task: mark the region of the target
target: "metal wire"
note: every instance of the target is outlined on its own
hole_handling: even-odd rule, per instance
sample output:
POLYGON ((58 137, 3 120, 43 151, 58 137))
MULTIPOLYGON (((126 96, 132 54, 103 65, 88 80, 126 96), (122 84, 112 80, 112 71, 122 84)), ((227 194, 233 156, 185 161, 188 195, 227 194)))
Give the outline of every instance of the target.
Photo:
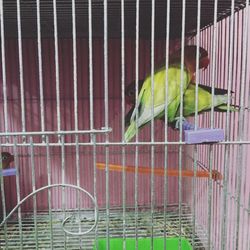
MULTIPOLYGON (((111 209, 110 220, 110 224, 111 226, 110 231, 112 239, 121 237, 122 227, 122 209, 111 209)), ((169 205, 167 209, 168 212, 167 217, 167 223, 170 237, 175 237, 178 233, 178 205, 169 205)), ((150 227, 151 216, 149 210, 139 212, 139 238, 150 237, 150 227)), ((47 213, 41 213, 38 218, 38 222, 39 230, 42 230, 44 234, 40 234, 39 237, 41 248, 50 249, 49 239, 47 236, 47 232, 45 225, 48 225, 48 217, 47 213)), ((24 219, 24 223, 23 227, 24 231, 24 237, 26 241, 25 249, 33 249, 35 245, 30 234, 30 230, 32 230, 32 226, 30 218, 33 215, 29 213, 24 219)), ((52 215, 56 217, 53 221, 54 226, 54 242, 55 248, 61 248, 62 236, 61 232, 62 230, 60 224, 57 226, 61 213, 60 212, 56 212, 52 215)), ((185 237, 189 240, 191 240, 191 232, 189 229, 191 225, 191 214, 188 206, 183 205, 183 226, 185 237)), ((162 211, 155 211, 155 237, 163 237, 163 215, 162 211)), ((105 238, 106 218, 106 212, 100 209, 99 211, 98 226, 100 229, 98 235, 100 239, 105 238)), ((202 244, 206 238, 206 233, 200 225, 197 229, 197 234, 195 240, 195 244, 194 249, 201 249, 207 246, 202 244)), ((127 211, 127 221, 128 225, 126 237, 129 238, 134 238, 134 211, 127 211)), ((14 219, 10 221, 14 227, 13 229, 8 231, 13 237, 11 243, 11 248, 17 249, 19 245, 17 234, 18 234, 18 228, 14 226, 18 223, 14 219)), ((82 237, 84 249, 87 250, 92 250, 94 241, 94 231, 82 237)), ((75 249, 79 249, 79 244, 78 237, 68 237, 68 244, 67 249, 73 250, 75 249)), ((94 218, 92 218, 82 225, 86 230, 94 224, 94 218)), ((77 224, 71 225, 76 229, 78 228, 77 224)), ((1 246, 5 247, 5 245, 0 242, 1 246)), ((89 210, 84 213, 88 214, 89 210)))
MULTIPOLYGON (((249 22, 248 16, 248 12, 249 8, 246 8, 245 10, 243 22, 243 27, 242 34, 243 32, 242 45, 242 67, 241 71, 240 100, 240 109, 238 125, 239 128, 238 139, 240 142, 243 138, 244 134, 243 135, 244 130, 244 128, 243 130, 245 114, 244 109, 244 98, 246 86, 246 70, 247 60, 246 62, 247 54, 247 43, 249 28, 248 22, 249 22)), ((240 248, 239 247, 239 241, 240 221, 240 214, 241 210, 239 205, 242 198, 241 196, 242 188, 242 177, 244 173, 243 170, 243 160, 246 155, 244 155, 243 149, 243 145, 240 144, 238 150, 237 164, 238 168, 237 185, 237 189, 236 189, 238 200, 237 208, 237 212, 236 237, 236 249, 240 248)), ((246 1, 247 7, 249 4, 249 0, 246 1)))
MULTIPOLYGON (((108 47, 108 4, 107 0, 104 0, 104 28, 103 26, 104 32, 104 107, 105 119, 104 117, 105 122, 105 126, 107 129, 109 122, 109 108, 108 103, 109 105, 108 98, 108 47)), ((109 220, 110 212, 110 204, 109 183, 109 148, 107 144, 109 140, 109 136, 110 135, 106 134, 106 138, 105 157, 105 162, 106 168, 105 166, 106 186, 106 223, 107 221, 106 228, 106 240, 107 238, 106 248, 109 249, 110 247, 110 243, 109 224, 110 218, 109 220)))
POLYGON ((21 116, 22 132, 25 132, 26 128, 25 114, 25 110, 24 93, 24 88, 23 69, 23 62, 22 43, 22 34, 21 29, 22 31, 21 24, 21 15, 20 4, 20 0, 17 0, 17 19, 18 37, 18 49, 19 67, 19 71, 20 89, 21 107, 21 116))
MULTIPOLYGON (((200 82, 199 65, 199 60, 200 40, 200 32, 201 12, 201 2, 202 1, 198 0, 197 7, 197 25, 196 46, 196 57, 195 86, 195 116, 194 121, 195 125, 194 126, 194 130, 198 130, 198 103, 199 105, 198 98, 198 83, 200 82)), ((194 145, 194 173, 194 177, 192 181, 192 211, 193 217, 192 226, 193 234, 192 241, 192 245, 194 245, 194 238, 196 227, 196 209, 197 189, 197 184, 196 186, 197 179, 195 178, 197 173, 197 165, 198 153, 198 149, 197 145, 194 145)))
MULTIPOLYGON (((78 103, 77 92, 78 88, 77 71, 77 56, 76 37, 76 13, 75 0, 72 0, 72 28, 73 46, 73 74, 74 92, 74 113, 75 129, 77 132, 78 128, 78 103)), ((91 75, 90 76, 91 78, 91 75)), ((92 127, 91 128, 92 130, 92 127)))
MULTIPOLYGON (((92 24, 92 0, 88 0, 88 24, 89 34, 88 38, 89 58, 89 93, 90 117, 90 129, 94 129, 94 111, 93 92, 93 43, 92 24)), ((96 195, 96 164, 95 166, 96 158, 96 149, 94 145, 93 152, 93 161, 94 182, 94 188, 93 186, 94 192, 95 197, 96 195)), ((96 139, 95 135, 91 133, 90 137, 92 143, 93 142, 95 146, 96 139)), ((97 232, 98 228, 96 226, 95 235, 95 242, 97 239, 97 232)))
POLYGON ((44 102, 43 83, 43 75, 42 58, 42 54, 41 35, 41 27, 40 8, 40 0, 36 0, 37 14, 37 40, 38 58, 39 76, 39 83, 40 101, 40 111, 41 127, 41 131, 44 132, 45 130, 45 126, 44 107, 44 102))
POLYGON ((211 85, 212 89, 211 96, 211 114, 210 118, 211 128, 214 128, 214 90, 214 86, 216 75, 216 63, 217 47, 218 38, 217 31, 217 16, 218 0, 214 0, 214 17, 213 26, 213 30, 212 53, 212 68, 211 85))
MULTIPOLYGON (((165 145, 191 145, 184 142, 180 142, 174 141, 163 142, 155 141, 154 143, 148 142, 133 142, 129 143, 115 142, 96 142, 97 147, 98 146, 129 146, 127 145, 133 146, 152 145, 156 146, 165 145)), ((235 141, 231 140, 233 141, 224 141, 216 143, 218 145, 246 145, 250 144, 250 141, 235 141)), ((89 142, 83 143, 85 142, 79 142, 80 147, 81 146, 93 146, 93 142, 89 142)), ((30 144, 26 142, 27 143, 17 143, 16 146, 21 147, 29 146, 30 144)), ((2 146, 7 147, 13 147, 14 143, 2 143, 2 146)), ((55 143, 51 142, 50 145, 52 147, 60 146, 62 144, 59 142, 55 143)), ((47 145, 44 143, 34 143, 34 146, 44 147, 47 145)), ((74 146, 77 144, 74 142, 68 142, 70 143, 65 143, 65 146, 74 146)), ((206 145, 206 143, 202 144, 200 145, 206 145)))
MULTIPOLYGON (((61 183, 64 184, 65 184, 65 146, 64 144, 65 138, 63 134, 60 139, 61 139, 61 171, 61 183)), ((62 187, 62 199, 61 197, 62 208, 64 219, 66 216, 66 196, 65 189, 66 188, 62 187)), ((64 241, 64 247, 66 250, 67 245, 66 244, 66 236, 65 234, 64 241)))
POLYGON ((182 230, 181 226, 182 212, 182 206, 181 208, 182 200, 182 152, 183 148, 181 144, 182 140, 182 136, 183 128, 182 130, 183 114, 183 97, 184 89, 183 91, 184 79, 184 51, 185 33, 186 13, 185 11, 186 7, 186 0, 182 0, 182 22, 181 43, 181 66, 180 87, 180 103, 179 107, 180 111, 180 119, 179 140, 179 144, 178 167, 179 171, 178 184, 178 194, 179 214, 179 226, 180 224, 179 231, 179 249, 181 248, 181 244, 182 230))
MULTIPOLYGON (((139 37, 140 17, 140 7, 139 9, 140 0, 136 0, 136 29, 135 50, 135 85, 136 109, 136 135, 135 141, 138 142, 138 136, 139 120, 138 122, 139 116, 139 109, 138 111, 139 103, 138 98, 139 88, 138 84, 139 78, 139 37)), ((135 204, 135 240, 136 238, 135 245, 135 250, 139 249, 138 248, 138 165, 139 157, 138 148, 136 145, 135 150, 135 192, 134 196, 135 204)))
MULTIPOLYGON (((154 51, 155 47, 154 43, 155 33, 155 1, 153 0, 152 1, 151 23, 151 104, 152 102, 151 111, 152 114, 151 119, 151 142, 154 142, 154 114, 154 106, 155 102, 154 98, 154 74, 155 70, 154 63, 155 55, 154 51)), ((154 178, 155 158, 155 148, 153 144, 151 147, 151 170, 152 168, 151 177, 151 224, 151 249, 153 250, 154 240, 154 211, 155 195, 154 178)))
MULTIPOLYGON (((121 131, 122 135, 122 140, 124 143, 125 125, 125 20, 124 16, 125 6, 124 0, 121 0, 121 86, 122 108, 121 112, 122 116, 122 127, 121 131)), ((126 176, 125 165, 126 163, 125 158, 126 154, 125 147, 122 147, 122 165, 123 169, 122 174, 122 196, 123 224, 123 231, 122 235, 123 239, 123 250, 126 250, 126 198, 126 176)))
MULTIPOLYGON (((93 173, 94 171, 93 176, 93 180, 94 188, 93 186, 94 192, 94 197, 97 197, 97 174, 96 163, 97 159, 96 161, 97 156, 96 147, 96 135, 93 135, 92 138, 94 144, 93 147, 93 173)), ((97 223, 95 230, 95 241, 97 244, 98 234, 98 225, 97 223)))
MULTIPOLYGON (((165 122, 164 131, 165 137, 164 141, 168 143, 168 125, 167 127, 168 121, 168 110, 167 106, 168 100, 168 78, 169 58, 169 43, 170 23, 170 0, 167 0, 166 19, 166 62, 165 60, 166 67, 165 90, 165 122)), ((164 249, 167 249, 167 240, 166 242, 167 232, 166 222, 167 218, 166 217, 167 213, 166 208, 167 210, 168 194, 168 179, 167 175, 168 165, 168 148, 167 144, 164 148, 164 194, 163 192, 164 198, 164 245, 164 249)))
MULTIPOLYGON (((36 189, 36 183, 35 169, 34 158, 34 150, 33 139, 34 138, 30 137, 30 152, 31 166, 32 184, 32 191, 33 193, 36 189)), ((36 195, 34 195, 33 198, 33 205, 34 221, 35 233, 36 249, 38 249, 39 248, 38 243, 38 239, 37 222, 37 202, 36 195)))
MULTIPOLYGON (((226 233, 227 225, 227 221, 228 215, 227 210, 228 204, 227 206, 228 201, 227 194, 228 190, 229 170, 229 149, 230 151, 229 145, 225 145, 224 157, 224 168, 223 170, 224 174, 223 193, 222 214, 222 218, 221 237, 226 240, 221 241, 221 250, 226 249, 227 237, 226 233)), ((234 0, 231 1, 231 6, 230 27, 229 49, 229 58, 228 77, 228 81, 227 106, 226 123, 225 136, 225 140, 228 141, 229 139, 230 126, 229 115, 230 101, 230 97, 232 82, 232 70, 233 62, 232 64, 233 58, 233 50, 234 24, 234 0)))
POLYGON ((1 221, 0 227, 4 225, 6 222, 17 209, 20 209, 20 207, 25 201, 34 196, 38 193, 47 189, 50 189, 56 187, 60 187, 64 188, 66 187, 73 188, 82 192, 88 196, 89 196, 92 201, 94 205, 94 222, 93 226, 89 229, 83 232, 77 232, 79 233, 72 232, 66 229, 65 226, 65 225, 70 219, 73 215, 67 217, 63 220, 62 224, 62 228, 64 232, 70 235, 79 236, 81 236, 87 234, 93 230, 96 226, 98 222, 98 206, 96 200, 89 192, 82 188, 81 187, 70 184, 64 184, 61 183, 57 184, 53 184, 41 187, 42 188, 37 189, 18 202, 17 204, 5 218, 2 222, 1 221))
MULTIPOLYGON (((3 175, 0 175, 0 185, 1 197, 1 201, 3 213, 3 219, 5 219, 6 215, 6 202, 5 195, 4 182, 3 175)), ((7 224, 5 224, 4 227, 4 239, 6 243, 6 247, 8 248, 8 244, 7 229, 7 224)), ((2 172, 3 170, 2 157, 0 157, 0 171, 2 172)), ((1 148, 1 143, 0 146, 0 152, 2 151, 1 148)))
POLYGON ((89 93, 90 97, 89 101, 90 107, 90 129, 93 129, 94 127, 94 113, 93 106, 94 108, 93 97, 93 52, 92 29, 92 0, 88 0, 88 19, 89 37, 88 41, 89 47, 89 93))
MULTIPOLYGON (((55 72, 56 90, 56 101, 57 119, 57 130, 60 131, 61 129, 61 124, 60 105, 60 88, 59 69, 59 61, 58 42, 58 33, 57 14, 57 5, 56 0, 53 0, 53 13, 54 31, 54 41, 55 59, 54 57, 55 63, 55 72)), ((58 138, 60 138, 59 136, 58 138)))
MULTIPOLYGON (((18 138, 14 137, 14 160, 16 168, 16 173, 17 171, 16 178, 16 187, 17 203, 19 203, 21 199, 20 191, 20 187, 19 170, 19 165, 17 153, 17 139, 18 138)), ((18 207, 18 222, 19 230, 20 242, 20 246, 19 246, 21 250, 23 249, 23 243, 22 226, 22 220, 21 209, 22 208, 18 207)), ((4 224, 4 221, 3 220, 1 224, 0 225, 0 228, 3 222, 4 224)), ((5 220, 7 220, 8 215, 7 217, 6 215, 5 220)))
POLYGON ((8 130, 8 118, 7 113, 8 115, 7 98, 7 94, 6 75, 6 69, 5 50, 5 38, 4 23, 4 19, 3 4, 3 0, 0 0, 0 17, 1 35, 1 56, 2 64, 2 77, 3 89, 4 107, 4 117, 5 131, 7 134, 8 130))
MULTIPOLYGON (((43 131, 25 132, 9 132, 8 135, 13 136, 25 136, 46 135, 66 135, 83 134, 91 134, 108 133, 112 131, 112 129, 110 128, 103 128, 100 130, 93 129, 91 130, 81 130, 73 131, 75 130, 69 131, 47 131, 41 132, 43 131)), ((0 138, 1 136, 5 136, 8 134, 4 133, 0 133, 0 138)))
MULTIPOLYGON (((50 246, 52 250, 54 249, 53 242, 53 233, 52 216, 51 199, 51 191, 52 190, 48 189, 48 203, 49 215, 49 219, 50 237, 50 246)), ((47 135, 46 137, 46 155, 47 171, 48 181, 48 185, 51 185, 51 165, 50 150, 49 139, 47 135)))

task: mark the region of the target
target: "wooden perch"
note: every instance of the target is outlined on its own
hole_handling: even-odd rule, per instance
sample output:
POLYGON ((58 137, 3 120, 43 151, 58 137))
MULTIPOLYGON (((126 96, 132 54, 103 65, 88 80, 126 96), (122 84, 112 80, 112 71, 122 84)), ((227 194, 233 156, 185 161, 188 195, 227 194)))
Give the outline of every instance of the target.
MULTIPOLYGON (((181 171, 181 176, 184 177, 193 177, 195 176, 195 172, 192 170, 186 170, 186 169, 181 171)), ((149 167, 143 167, 139 166, 138 169, 138 173, 147 174, 151 174, 153 170, 149 167)), ((112 171, 117 171, 122 172, 123 170, 123 166, 115 164, 109 164, 109 170, 112 171)), ((208 171, 200 171, 196 170, 196 177, 205 178, 209 178, 210 174, 208 171)), ((169 176, 179 176, 179 170, 177 169, 167 169, 166 173, 168 177, 169 176)), ((216 170, 212 170, 212 179, 216 180, 220 180, 222 179, 222 175, 216 170)), ((164 169, 162 168, 154 168, 154 174, 160 176, 164 176, 164 169)), ((126 172, 136 173, 136 168, 133 166, 125 166, 124 168, 126 172)), ((98 169, 103 170, 105 170, 107 164, 103 163, 97 163, 96 165, 98 169)))

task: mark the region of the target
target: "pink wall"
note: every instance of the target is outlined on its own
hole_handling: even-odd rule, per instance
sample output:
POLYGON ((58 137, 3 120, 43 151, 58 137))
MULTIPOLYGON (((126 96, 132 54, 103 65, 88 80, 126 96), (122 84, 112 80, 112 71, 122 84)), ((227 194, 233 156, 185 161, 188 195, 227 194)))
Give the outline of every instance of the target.
MULTIPOLYGON (((196 217, 198 224, 203 225, 207 232, 211 226, 211 239, 214 245, 214 249, 221 249, 221 243, 225 241, 225 249, 249 249, 247 245, 247 237, 249 237, 250 229, 249 203, 250 201, 250 185, 249 181, 250 175, 250 170, 249 165, 250 157, 249 152, 250 148, 247 144, 242 146, 236 145, 232 145, 228 146, 228 157, 225 159, 225 153, 226 147, 217 145, 212 147, 212 151, 211 168, 219 171, 224 177, 221 182, 216 182, 212 181, 211 204, 208 203, 209 192, 208 181, 197 180, 195 183, 196 187, 195 191, 196 197, 195 205, 196 209, 196 217), (222 238, 223 218, 226 215, 226 238, 222 238), (227 188, 226 205, 224 202, 224 191, 223 186, 227 188), (211 211, 211 222, 208 221, 208 215, 210 209, 211 211), (237 223, 237 211, 240 215, 238 225, 237 223), (236 233, 239 229, 239 237, 236 241, 236 233), (228 176, 225 180, 226 170, 228 176), (238 199, 241 205, 238 207, 238 199)), ((235 15, 234 27, 232 68, 230 71, 229 64, 230 34, 230 20, 228 18, 218 23, 217 29, 218 33, 217 46, 217 51, 215 57, 215 87, 228 88, 229 80, 229 72, 232 76, 232 86, 233 96, 232 103, 239 105, 241 100, 240 96, 242 91, 244 92, 243 103, 243 107, 249 107, 250 65, 250 49, 247 45, 246 58, 246 62, 243 61, 243 36, 246 31, 243 31, 243 24, 244 12, 241 11, 235 15), (242 74, 242 69, 244 62, 246 71, 245 78, 242 74)), ((229 120, 230 128, 227 136, 228 140, 233 141, 240 140, 239 135, 239 112, 230 113, 229 120)), ((201 45, 207 48, 210 55, 212 55, 214 27, 210 27, 201 33, 201 45)), ((198 146, 198 159, 208 167, 209 165, 209 146, 198 146)), ((248 110, 244 110, 243 131, 243 135, 242 140, 249 141, 250 135, 249 131, 250 119, 248 110)), ((226 114, 219 113, 215 113, 214 126, 220 128, 226 128, 226 114)), ((206 72, 201 78, 201 82, 211 86, 212 76, 212 67, 211 63, 206 72)), ((199 116, 199 123, 201 127, 210 127, 210 113, 199 116)), ((188 153, 193 157, 193 148, 189 148, 188 153)), ((192 200, 192 191, 189 195, 190 205, 192 200)), ((249 44, 250 38, 250 31, 247 38, 249 44)), ((250 24, 249 19, 248 24, 248 29, 250 24)), ((191 42, 195 43, 195 39, 191 42)))
MULTIPOLYGON (((38 67, 37 43, 34 39, 23 39, 23 58, 26 131, 41 131, 38 67)), ((61 130, 74 130, 73 72, 72 55, 72 39, 61 39, 59 43, 60 99, 61 130)), ((114 130, 110 135, 110 141, 120 142, 121 138, 121 71, 120 40, 109 40, 109 125, 114 130)), ((8 110, 8 132, 21 131, 21 112, 17 40, 6 40, 6 55, 8 110)), ((45 130, 57 130, 54 48, 54 43, 52 39, 42 40, 42 49, 45 114, 45 130)), ((88 41, 80 38, 77 42, 78 109, 79 130, 89 129, 89 114, 88 41)), ((99 129, 104 125, 104 115, 103 44, 103 40, 94 40, 93 47, 94 91, 94 128, 99 129)), ((23 146, 18 148, 18 156, 17 163, 20 170, 20 194, 22 199, 32 191, 32 178, 31 147, 23 146)), ((80 146, 80 186, 93 193, 93 164, 92 147, 80 146)), ((46 154, 46 148, 34 146, 35 185, 36 189, 48 184, 46 154)), ((75 146, 66 146, 65 151, 65 183, 77 184, 75 146)), ((122 206, 122 173, 110 172, 110 206, 122 206)), ((58 147, 50 147, 51 165, 51 183, 62 183, 62 158, 61 153, 62 149, 58 147)), ((126 72, 125 80, 127 84, 135 79, 135 42, 131 40, 126 40, 125 52, 126 72)), ((138 201, 140 205, 150 205, 150 175, 139 175, 138 201)), ((150 70, 150 42, 140 40, 140 78, 144 77, 150 70)), ((16 205, 16 182, 15 177, 5 177, 5 195, 8 211, 16 205)), ((100 206, 105 206, 105 172, 97 170, 97 198, 100 206)), ((134 174, 129 173, 127 177, 126 185, 127 205, 134 205, 134 174)), ((174 203, 178 202, 178 195, 172 190, 177 190, 177 178, 169 178, 168 191, 168 203, 174 203)), ((139 166, 150 166, 150 147, 142 146, 139 149, 139 166)), ((162 62, 165 54, 165 41, 156 41, 155 52, 155 64, 162 62)), ((109 163, 122 164, 121 156, 122 148, 114 145, 110 150, 109 163)), ((163 189, 163 177, 155 177, 156 204, 163 204, 163 192, 158 192, 163 189)), ((178 148, 169 145, 168 165, 173 168, 177 167, 178 148)), ((155 147, 155 167, 164 167, 164 147, 155 147)), ((135 165, 135 147, 126 147, 126 164, 135 165)), ((38 209, 47 209, 47 191, 37 195, 38 209)), ((156 121, 155 140, 163 140, 164 124, 160 121, 156 121)), ((55 209, 61 207, 60 191, 55 190, 52 199, 52 205, 55 209)), ((5 131, 4 122, 3 95, 1 86, 0 95, 1 122, 0 127, 1 131, 5 131)), ((75 195, 74 190, 67 199, 66 206, 70 208, 75 208, 75 195)), ((104 147, 97 147, 97 161, 101 162, 105 161, 104 147)), ((144 128, 139 137, 144 140, 150 140, 150 128, 144 128)), ((33 200, 29 200, 22 207, 23 211, 32 209, 33 200)), ((169 140, 176 140, 176 133, 169 129, 169 140)), ((80 142, 89 142, 89 136, 80 136, 80 142)), ((66 136, 65 142, 74 141, 74 137, 66 136)), ((104 141, 104 136, 98 135, 96 141, 104 141)), ((3 149, 13 153, 13 147, 6 147, 3 149)), ((51 136, 48 141, 55 142, 57 138, 51 136)), ((40 142, 39 137, 34 137, 32 142, 40 142)), ((171 42, 171 49, 179 44, 175 42, 171 42)), ((0 77, 2 86, 2 76, 0 70, 0 77)), ((84 199, 89 204, 84 206, 92 206, 84 199)), ((13 138, 9 139, 13 143, 13 138)))

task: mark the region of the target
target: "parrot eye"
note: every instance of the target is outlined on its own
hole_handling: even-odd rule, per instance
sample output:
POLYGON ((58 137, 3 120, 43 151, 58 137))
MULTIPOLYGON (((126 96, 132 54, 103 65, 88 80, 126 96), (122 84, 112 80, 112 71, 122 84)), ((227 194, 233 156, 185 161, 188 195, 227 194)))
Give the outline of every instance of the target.
POLYGON ((134 91, 132 90, 130 90, 128 94, 128 96, 133 96, 134 95, 134 91))
POLYGON ((2 159, 3 160, 7 160, 7 156, 3 156, 2 159))

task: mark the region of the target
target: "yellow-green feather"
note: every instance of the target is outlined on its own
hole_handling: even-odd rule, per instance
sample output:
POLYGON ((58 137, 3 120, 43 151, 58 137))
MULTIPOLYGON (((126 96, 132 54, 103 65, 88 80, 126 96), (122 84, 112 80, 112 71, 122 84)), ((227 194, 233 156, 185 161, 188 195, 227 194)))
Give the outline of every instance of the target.
MULTIPOLYGON (((165 87, 166 71, 165 66, 155 72, 154 77, 154 103, 152 103, 151 82, 151 75, 147 76, 139 93, 138 100, 139 105, 135 108, 131 117, 130 125, 125 133, 125 141, 130 141, 136 133, 135 128, 135 124, 136 108, 140 107, 138 111, 138 126, 139 128, 151 121, 152 117, 152 104, 154 108, 154 118, 159 118, 164 115, 165 105, 165 87)), ((180 101, 181 73, 181 69, 180 65, 171 65, 168 69, 168 100, 167 104, 168 110, 168 119, 171 120, 175 117, 180 101)), ((183 76, 183 91, 184 93, 191 79, 191 77, 188 72, 184 69, 183 76)))
MULTIPOLYGON (((194 114, 195 112, 195 84, 189 84, 184 94, 183 101, 183 116, 186 117, 194 114)), ((212 105, 211 93, 207 90, 202 88, 203 87, 198 86, 198 113, 204 111, 211 109, 212 105)), ((226 110, 227 105, 223 105, 227 103, 227 95, 222 95, 216 94, 218 95, 214 95, 214 107, 216 107, 221 110, 226 110)), ((237 109, 232 106, 231 105, 230 111, 237 111, 235 110, 237 109)), ((177 113, 176 112, 176 117, 180 116, 179 115, 179 109, 177 113)))

